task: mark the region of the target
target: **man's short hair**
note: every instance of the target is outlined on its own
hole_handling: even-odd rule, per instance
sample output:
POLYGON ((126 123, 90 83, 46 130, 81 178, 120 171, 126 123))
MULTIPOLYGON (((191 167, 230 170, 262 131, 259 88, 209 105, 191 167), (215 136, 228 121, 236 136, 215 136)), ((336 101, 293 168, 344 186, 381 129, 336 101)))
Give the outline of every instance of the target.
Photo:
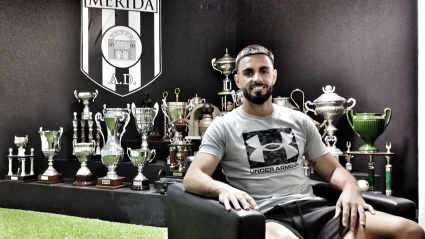
POLYGON ((274 66, 274 56, 272 52, 270 50, 263 46, 259 45, 250 45, 246 47, 239 52, 236 58, 236 71, 238 68, 238 66, 241 59, 246 56, 261 54, 268 56, 274 66))

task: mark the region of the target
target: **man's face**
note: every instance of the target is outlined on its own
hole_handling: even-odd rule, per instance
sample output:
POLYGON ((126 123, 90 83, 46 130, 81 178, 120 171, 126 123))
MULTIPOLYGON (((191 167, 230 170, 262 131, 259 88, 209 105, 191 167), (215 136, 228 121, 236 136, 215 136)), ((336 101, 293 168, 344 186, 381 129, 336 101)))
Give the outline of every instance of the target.
POLYGON ((243 92, 245 99, 255 104, 262 104, 267 101, 270 97, 272 93, 273 86, 275 83, 277 75, 277 71, 275 70, 271 61, 269 57, 262 54, 252 55, 244 57, 240 60, 238 67, 237 75, 235 75, 235 81, 238 86, 243 92))

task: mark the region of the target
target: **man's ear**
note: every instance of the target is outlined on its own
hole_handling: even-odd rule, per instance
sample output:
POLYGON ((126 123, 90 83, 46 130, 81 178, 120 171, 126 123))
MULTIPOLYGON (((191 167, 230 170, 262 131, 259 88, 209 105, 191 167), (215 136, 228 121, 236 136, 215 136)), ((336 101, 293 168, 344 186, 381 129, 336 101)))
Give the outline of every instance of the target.
POLYGON ((238 87, 239 89, 240 87, 240 83, 239 85, 240 81, 239 83, 239 78, 237 74, 235 74, 234 77, 235 82, 238 87))
POLYGON ((277 79, 277 71, 278 70, 274 69, 273 74, 273 85, 274 85, 277 79))

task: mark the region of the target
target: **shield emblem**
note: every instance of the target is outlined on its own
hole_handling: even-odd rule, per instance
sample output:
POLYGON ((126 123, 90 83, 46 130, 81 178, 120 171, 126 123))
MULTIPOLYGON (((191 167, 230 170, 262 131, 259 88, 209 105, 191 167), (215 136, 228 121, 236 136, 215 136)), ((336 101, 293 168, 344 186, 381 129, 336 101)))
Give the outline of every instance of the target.
POLYGON ((161 4, 160 0, 143 0, 121 1, 97 0, 82 0, 81 43, 81 71, 90 79, 103 88, 122 97, 124 97, 144 88, 158 78, 162 71, 161 32, 161 4))

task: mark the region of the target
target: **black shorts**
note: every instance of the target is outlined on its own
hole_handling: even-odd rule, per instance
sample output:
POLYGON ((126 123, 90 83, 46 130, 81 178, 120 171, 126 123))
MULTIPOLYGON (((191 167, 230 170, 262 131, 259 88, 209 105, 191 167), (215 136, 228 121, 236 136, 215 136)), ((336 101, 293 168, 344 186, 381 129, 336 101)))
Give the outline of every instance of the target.
POLYGON ((333 220, 335 213, 335 206, 328 206, 328 202, 324 199, 314 199, 316 200, 300 201, 281 206, 276 206, 264 214, 266 222, 277 222, 289 229, 298 237, 304 239, 341 239, 348 231, 350 226, 344 227, 342 224, 342 217, 333 220))

